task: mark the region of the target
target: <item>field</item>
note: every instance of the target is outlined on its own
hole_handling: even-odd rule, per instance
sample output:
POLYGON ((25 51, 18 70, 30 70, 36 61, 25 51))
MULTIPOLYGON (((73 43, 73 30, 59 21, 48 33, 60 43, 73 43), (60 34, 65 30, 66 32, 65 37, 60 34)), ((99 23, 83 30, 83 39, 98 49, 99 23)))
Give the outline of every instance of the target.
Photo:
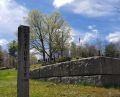
MULTIPOLYGON (((46 82, 35 80, 30 80, 30 97, 120 97, 120 90, 118 89, 111 88, 107 89, 108 88, 101 88, 89 86, 85 86, 81 84, 77 85, 67 84, 57 84, 50 82, 46 82)), ((7 70, 1 70, 0 73, 0 97, 16 97, 16 80, 17 76, 15 75, 17 75, 15 69, 11 69, 7 70)))

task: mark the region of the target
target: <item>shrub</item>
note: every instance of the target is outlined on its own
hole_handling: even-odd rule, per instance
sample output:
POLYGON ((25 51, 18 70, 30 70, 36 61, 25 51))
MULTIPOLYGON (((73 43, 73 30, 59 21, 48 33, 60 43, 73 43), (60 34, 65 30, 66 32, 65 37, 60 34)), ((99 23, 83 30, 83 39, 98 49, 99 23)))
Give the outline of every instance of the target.
POLYGON ((58 59, 57 62, 61 62, 70 61, 71 59, 71 57, 62 57, 58 59))
POLYGON ((77 61, 79 58, 80 57, 76 57, 77 61))

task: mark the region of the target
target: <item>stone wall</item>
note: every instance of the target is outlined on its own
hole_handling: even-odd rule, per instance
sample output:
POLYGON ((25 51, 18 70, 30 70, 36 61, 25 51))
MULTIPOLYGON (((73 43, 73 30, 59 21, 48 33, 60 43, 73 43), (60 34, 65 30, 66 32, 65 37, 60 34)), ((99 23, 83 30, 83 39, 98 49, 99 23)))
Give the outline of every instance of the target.
POLYGON ((98 86, 103 86, 114 85, 120 86, 120 59, 115 58, 101 57, 92 57, 90 58, 86 58, 75 61, 71 61, 59 63, 51 65, 45 66, 44 66, 40 69, 35 70, 30 73, 31 77, 31 78, 36 79, 42 79, 52 81, 58 82, 71 83, 78 83, 83 82, 91 84, 98 86))

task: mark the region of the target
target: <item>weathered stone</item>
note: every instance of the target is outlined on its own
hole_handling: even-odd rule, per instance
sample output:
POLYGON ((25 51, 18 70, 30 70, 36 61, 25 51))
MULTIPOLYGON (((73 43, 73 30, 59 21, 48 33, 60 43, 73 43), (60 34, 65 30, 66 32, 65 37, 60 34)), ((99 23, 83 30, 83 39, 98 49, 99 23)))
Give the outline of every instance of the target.
POLYGON ((103 86, 102 82, 101 81, 101 75, 96 75, 94 76, 81 76, 67 77, 52 77, 47 79, 48 81, 52 81, 58 83, 60 82, 68 84, 70 83, 73 84, 79 84, 77 83, 86 84, 99 86, 103 86))
POLYGON ((39 79, 40 77, 40 69, 35 69, 37 70, 33 70, 32 73, 30 71, 30 78, 35 79, 39 79))
POLYGON ((98 86, 107 85, 107 80, 109 80, 108 84, 115 85, 114 80, 119 80, 119 81, 116 81, 116 84, 119 85, 120 83, 120 81, 119 78, 117 79, 115 76, 119 77, 120 74, 120 59, 104 57, 92 57, 90 58, 86 58, 75 61, 71 61, 59 63, 52 65, 45 66, 38 71, 38 70, 33 71, 31 75, 32 76, 34 76, 31 78, 35 78, 34 77, 39 79, 44 78, 48 79, 49 80, 54 80, 58 82, 71 83, 78 83, 84 81, 88 82, 86 83, 91 83, 96 85, 98 86), (39 74, 39 78, 38 78, 38 74, 39 74))
POLYGON ((17 86, 17 97, 29 97, 29 27, 27 26, 20 26, 18 29, 18 69, 17 67, 18 71, 18 75, 17 86))
POLYGON ((103 60, 102 67, 102 74, 120 74, 120 59, 112 58, 101 58, 103 59, 102 62, 103 60))

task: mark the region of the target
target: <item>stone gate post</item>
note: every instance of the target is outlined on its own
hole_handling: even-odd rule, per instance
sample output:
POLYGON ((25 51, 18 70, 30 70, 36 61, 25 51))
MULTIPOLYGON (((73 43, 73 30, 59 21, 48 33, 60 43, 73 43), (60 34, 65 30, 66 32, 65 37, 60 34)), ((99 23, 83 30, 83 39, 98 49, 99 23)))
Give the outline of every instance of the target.
POLYGON ((18 75, 17 82, 17 97, 29 97, 29 31, 30 33, 29 28, 28 26, 24 26, 22 25, 18 27, 18 66, 17 71, 18 69, 18 73, 17 77, 18 75))

